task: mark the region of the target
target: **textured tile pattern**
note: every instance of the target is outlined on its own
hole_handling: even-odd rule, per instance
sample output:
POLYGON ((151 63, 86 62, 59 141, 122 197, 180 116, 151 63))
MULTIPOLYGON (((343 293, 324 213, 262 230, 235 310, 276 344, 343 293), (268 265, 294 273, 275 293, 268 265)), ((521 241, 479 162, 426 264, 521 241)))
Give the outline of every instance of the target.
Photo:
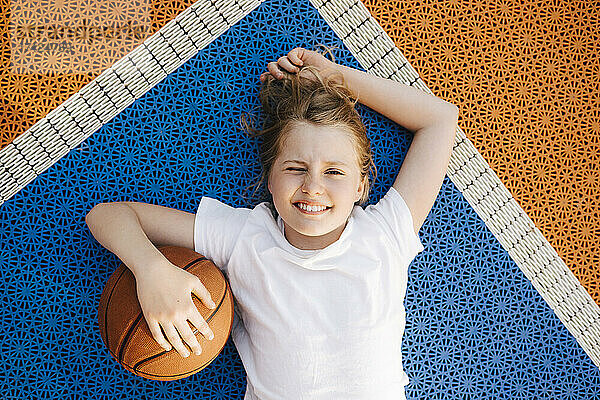
MULTIPOLYGON (((156 72, 144 95, 144 86, 134 89, 139 79, 125 77, 132 68, 116 68, 63 106, 30 134, 45 151, 33 153, 25 140, 10 147, 12 156, 28 160, 10 169, 14 175, 27 177, 32 168, 19 169, 21 165, 37 165, 33 179, 0 206, 0 258, 3 274, 1 323, 2 391, 5 398, 242 398, 246 377, 232 341, 208 368, 185 380, 167 383, 143 380, 123 371, 104 350, 96 325, 97 302, 103 286, 119 260, 95 241, 85 226, 84 215, 97 202, 126 200, 153 203, 193 212, 204 194, 237 206, 253 206, 258 200, 245 198, 244 189, 259 178, 256 144, 240 133, 239 114, 255 108, 258 77, 267 63, 297 45, 310 48, 317 41, 340 47, 336 61, 426 89, 424 84, 376 26, 370 26, 359 4, 349 3, 348 11, 333 11, 330 1, 317 10, 308 2, 266 2, 203 46, 202 50, 177 69, 159 59, 139 58, 153 64, 144 76, 156 72), (353 33, 347 20, 369 28, 363 36, 353 33), (77 129, 97 131, 77 144, 77 129), (44 157, 46 164, 38 163, 34 157, 44 157), (112 98, 119 92, 126 98, 112 98)), ((484 398, 599 399, 600 372, 559 317, 538 293, 538 283, 563 294, 566 290, 537 272, 556 260, 547 251, 542 235, 529 226, 517 207, 509 208, 524 225, 515 232, 533 232, 532 239, 514 243, 539 242, 540 246, 521 253, 504 245, 513 236, 501 237, 504 227, 483 204, 514 205, 490 172, 461 176, 460 171, 486 171, 487 165, 460 129, 453 165, 420 235, 426 249, 411 265, 406 303, 407 323, 403 344, 405 370, 413 383, 406 388, 408 399, 484 398), (481 182, 469 189, 465 176, 481 182), (469 163, 457 164, 466 153, 469 163)), ((370 202, 376 202, 391 185, 411 140, 406 131, 379 114, 360 105, 375 152, 379 175, 370 202)), ((179 63, 189 54, 189 46, 176 51, 166 32, 148 53, 174 54, 179 63)), ((576 284, 560 267, 557 275, 570 284, 576 284)), ((573 292, 573 299, 584 302, 581 292, 573 292)), ((587 311, 572 314, 593 318, 587 311)))

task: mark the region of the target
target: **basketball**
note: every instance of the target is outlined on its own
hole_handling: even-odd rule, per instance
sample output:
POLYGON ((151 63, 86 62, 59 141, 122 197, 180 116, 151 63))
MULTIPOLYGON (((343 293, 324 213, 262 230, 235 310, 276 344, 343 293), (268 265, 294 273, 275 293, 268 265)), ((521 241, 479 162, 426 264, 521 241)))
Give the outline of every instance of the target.
POLYGON ((158 249, 171 263, 197 276, 210 293, 212 299, 216 305, 216 309, 209 309, 192 293, 193 301, 202 316, 209 325, 215 336, 213 340, 208 340, 194 326, 189 324, 202 349, 202 354, 196 355, 182 339, 184 345, 190 353, 189 357, 183 359, 173 346, 170 351, 165 351, 154 339, 147 324, 137 297, 135 275, 122 263, 109 278, 100 298, 98 317, 101 336, 112 357, 123 367, 134 374, 148 379, 166 381, 181 379, 196 373, 209 365, 221 352, 227 341, 231 331, 234 314, 233 297, 227 279, 213 262, 202 255, 190 249, 174 246, 163 246, 158 249))

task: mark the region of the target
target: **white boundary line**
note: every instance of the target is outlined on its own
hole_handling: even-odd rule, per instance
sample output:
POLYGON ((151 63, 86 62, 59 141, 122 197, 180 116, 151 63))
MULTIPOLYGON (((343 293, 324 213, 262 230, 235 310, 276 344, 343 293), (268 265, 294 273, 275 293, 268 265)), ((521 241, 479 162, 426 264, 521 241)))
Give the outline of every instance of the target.
POLYGON ((200 0, 189 7, 134 49, 37 122, 25 132, 0 150, 0 205, 10 198, 135 101, 168 75, 261 4, 265 0, 214 0, 208 1, 200 0))

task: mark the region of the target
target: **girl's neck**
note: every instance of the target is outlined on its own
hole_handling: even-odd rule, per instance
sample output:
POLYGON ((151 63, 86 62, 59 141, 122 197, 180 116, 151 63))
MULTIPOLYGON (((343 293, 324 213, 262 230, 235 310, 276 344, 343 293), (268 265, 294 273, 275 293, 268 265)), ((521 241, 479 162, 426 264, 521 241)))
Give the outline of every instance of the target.
POLYGON ((291 245, 301 250, 319 250, 324 248, 337 241, 343 232, 346 226, 348 221, 343 225, 328 233, 320 236, 308 236, 300 234, 293 229, 287 226, 284 220, 284 236, 291 245))

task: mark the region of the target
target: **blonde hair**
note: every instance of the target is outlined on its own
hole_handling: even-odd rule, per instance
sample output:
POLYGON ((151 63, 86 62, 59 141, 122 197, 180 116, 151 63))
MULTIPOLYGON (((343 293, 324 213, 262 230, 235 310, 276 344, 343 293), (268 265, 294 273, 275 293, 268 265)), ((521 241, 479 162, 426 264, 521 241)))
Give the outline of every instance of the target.
MULTIPOLYGON (((354 147, 361 176, 361 182, 365 183, 363 195, 355 204, 364 205, 368 199, 371 184, 368 179, 373 171, 376 179, 377 173, 369 140, 366 134, 366 129, 359 114, 355 108, 358 98, 348 87, 342 73, 334 72, 326 77, 314 66, 300 67, 300 73, 292 74, 282 69, 285 78, 277 79, 269 74, 261 86, 258 97, 261 104, 264 118, 262 129, 256 129, 248 125, 243 115, 241 123, 246 128, 245 132, 251 137, 263 138, 259 150, 262 173, 260 181, 251 186, 256 186, 253 195, 263 182, 267 182, 275 161, 279 155, 288 133, 299 121, 322 126, 341 128, 348 133, 354 147), (313 80, 304 75, 309 71, 315 78, 313 80), (337 76, 341 78, 341 82, 336 81, 337 76)), ((262 200, 267 202, 276 219, 277 213, 273 204, 272 197, 268 190, 263 190, 262 200)), ((335 62, 331 49, 324 46, 335 62)))

